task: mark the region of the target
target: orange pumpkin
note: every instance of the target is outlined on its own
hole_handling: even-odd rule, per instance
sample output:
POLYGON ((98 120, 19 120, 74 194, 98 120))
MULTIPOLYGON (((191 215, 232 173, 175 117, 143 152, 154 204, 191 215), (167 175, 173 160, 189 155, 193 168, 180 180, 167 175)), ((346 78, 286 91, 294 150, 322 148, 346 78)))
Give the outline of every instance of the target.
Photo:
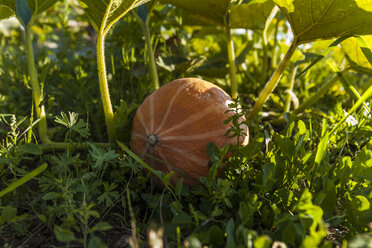
MULTIPOLYGON (((146 98, 138 109, 134 118, 131 139, 132 150, 141 157, 153 168, 166 173, 174 171, 171 181, 174 185, 182 177, 184 177, 184 183, 191 185, 200 184, 199 178, 202 176, 207 177, 209 172, 208 164, 209 159, 206 153, 206 147, 209 142, 213 142, 220 148, 227 144, 235 144, 238 139, 229 137, 225 135, 230 126, 223 123, 233 113, 225 111, 230 109, 227 104, 231 103, 231 97, 220 88, 206 81, 196 78, 185 78, 175 80, 161 87, 146 98), (181 170, 192 178, 185 177, 172 167, 175 167, 181 170), (151 155, 146 157, 145 153, 151 155), (158 158, 154 159, 150 156, 158 158)), ((242 124, 246 136, 241 138, 240 142, 243 146, 248 143, 248 127, 242 124)))

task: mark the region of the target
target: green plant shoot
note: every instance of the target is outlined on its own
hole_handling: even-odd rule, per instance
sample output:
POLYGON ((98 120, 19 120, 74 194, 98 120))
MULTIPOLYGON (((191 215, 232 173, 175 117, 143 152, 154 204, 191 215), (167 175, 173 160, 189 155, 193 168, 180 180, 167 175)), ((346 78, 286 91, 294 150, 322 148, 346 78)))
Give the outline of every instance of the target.
POLYGON ((111 0, 98 1, 90 0, 78 0, 79 4, 87 13, 97 33, 97 58, 98 74, 101 97, 101 100, 103 105, 109 141, 112 145, 115 141, 115 132, 116 134, 114 119, 114 115, 110 97, 106 68, 105 55, 105 39, 109 30, 115 23, 132 9, 150 0, 121 0, 117 1, 111 0))

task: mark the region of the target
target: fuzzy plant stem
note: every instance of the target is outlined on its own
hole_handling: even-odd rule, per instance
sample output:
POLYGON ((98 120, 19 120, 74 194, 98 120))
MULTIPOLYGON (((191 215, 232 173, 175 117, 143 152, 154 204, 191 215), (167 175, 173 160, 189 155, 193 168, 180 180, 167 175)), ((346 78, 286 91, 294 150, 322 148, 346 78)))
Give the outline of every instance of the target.
POLYGON ((246 119, 251 120, 255 118, 262 107, 271 93, 272 93, 279 81, 284 71, 286 66, 290 60, 291 57, 295 51, 297 46, 297 44, 296 40, 294 40, 288 50, 283 59, 268 82, 257 100, 250 113, 248 115, 246 119))
POLYGON ((47 133, 47 121, 46 116, 45 107, 43 103, 43 98, 41 92, 36 69, 34 57, 34 53, 32 45, 32 22, 31 20, 25 29, 26 47, 26 52, 27 56, 30 80, 32 87, 33 97, 37 118, 41 119, 38 124, 38 130, 41 141, 46 144, 51 143, 47 133))
POLYGON ((237 90, 236 68, 235 65, 235 59, 234 44, 232 39, 231 30, 228 24, 225 25, 226 29, 227 46, 228 54, 228 58, 230 75, 231 91, 231 97, 234 99, 236 99, 238 95, 237 90))
POLYGON ((112 145, 115 141, 116 133, 114 121, 114 115, 109 93, 108 82, 106 72, 106 68, 104 51, 104 47, 105 35, 101 31, 97 37, 97 55, 98 73, 101 98, 104 110, 106 125, 109 138, 109 141, 112 145))

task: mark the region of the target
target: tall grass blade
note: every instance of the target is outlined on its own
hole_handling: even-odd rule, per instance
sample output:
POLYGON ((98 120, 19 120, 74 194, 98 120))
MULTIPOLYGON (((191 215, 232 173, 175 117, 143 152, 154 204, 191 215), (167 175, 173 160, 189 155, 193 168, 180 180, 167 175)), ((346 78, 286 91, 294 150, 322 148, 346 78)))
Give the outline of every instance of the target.
MULTIPOLYGON (((351 97, 355 99, 355 100, 359 100, 361 97, 359 93, 351 83, 344 77, 342 73, 338 72, 337 71, 337 75, 342 83, 347 92, 351 95, 351 97)), ((363 101, 363 103, 362 103, 368 112, 372 112, 371 111, 368 105, 363 101)))
POLYGON ((26 183, 30 180, 34 178, 46 169, 48 165, 45 163, 40 166, 32 171, 21 178, 12 183, 6 188, 0 192, 0 197, 2 197, 6 194, 14 190, 20 186, 26 183))
POLYGON ((321 137, 316 153, 314 161, 314 164, 310 187, 311 188, 315 179, 315 176, 319 169, 321 163, 323 159, 325 153, 327 149, 329 137, 328 127, 326 118, 324 118, 322 124, 322 130, 321 137))
POLYGON ((297 75, 299 76, 303 75, 306 72, 319 62, 322 59, 335 47, 337 46, 343 41, 353 36, 349 35, 346 35, 341 37, 336 40, 325 50, 311 62, 312 63, 301 72, 297 75))
POLYGON ((372 97, 372 84, 363 94, 360 99, 356 102, 348 112, 348 114, 344 116, 332 130, 331 133, 333 133, 337 131, 340 126, 347 118, 349 116, 354 113, 356 109, 360 107, 365 101, 371 97, 372 97))
POLYGON ((357 40, 357 41, 359 45, 361 50, 371 65, 372 65, 372 53, 371 49, 370 49, 368 44, 364 38, 360 36, 358 36, 354 38, 357 40))
POLYGON ((128 147, 123 144, 119 142, 117 142, 120 147, 130 156, 135 160, 143 167, 148 170, 152 173, 159 177, 161 180, 162 178, 158 171, 155 170, 151 167, 139 157, 131 151, 128 147))

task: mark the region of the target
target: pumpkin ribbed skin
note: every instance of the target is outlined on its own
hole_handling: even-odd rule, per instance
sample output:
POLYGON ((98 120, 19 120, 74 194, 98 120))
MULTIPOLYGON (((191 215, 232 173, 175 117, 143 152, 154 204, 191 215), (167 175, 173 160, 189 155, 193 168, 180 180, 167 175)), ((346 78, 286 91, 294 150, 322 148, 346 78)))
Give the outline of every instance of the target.
MULTIPOLYGON (((230 126, 223 123, 232 113, 225 113, 229 109, 228 104, 231 103, 231 97, 220 88, 206 81, 195 78, 184 78, 175 80, 161 87, 146 98, 137 111, 133 121, 131 141, 132 148, 134 152, 145 160, 152 168, 167 173, 171 171, 175 172, 171 180, 174 185, 183 175, 173 168, 173 166, 181 170, 192 178, 184 177, 184 183, 191 185, 198 184, 200 176, 208 176, 209 169, 208 167, 209 159, 206 153, 206 147, 209 142, 213 142, 220 148, 226 144, 232 144, 236 143, 236 138, 230 138, 224 135, 230 126), (144 155, 146 153, 157 158, 156 160, 144 155), (167 162, 162 164, 159 160, 167 162)), ((248 126, 241 125, 247 135, 241 140, 241 144, 248 144, 248 126)))

